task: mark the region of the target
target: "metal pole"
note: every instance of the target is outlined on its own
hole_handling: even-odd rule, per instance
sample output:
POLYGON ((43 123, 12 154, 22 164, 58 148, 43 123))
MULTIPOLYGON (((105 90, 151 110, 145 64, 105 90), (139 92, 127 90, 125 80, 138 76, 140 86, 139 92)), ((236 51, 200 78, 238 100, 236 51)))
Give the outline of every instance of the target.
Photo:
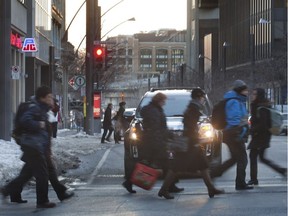
POLYGON ((226 47, 227 46, 223 45, 223 68, 224 82, 224 87, 226 91, 226 81, 227 83, 226 76, 226 47))
POLYGON ((53 94, 57 94, 55 92, 55 47, 53 46, 49 46, 49 70, 50 84, 52 91, 53 94))
MULTIPOLYGON (((87 0, 86 3, 86 113, 85 122, 86 126, 85 129, 87 134, 92 135, 94 134, 93 121, 93 83, 92 79, 93 69, 93 51, 94 29, 94 8, 95 10, 94 4, 95 0, 87 0)), ((96 4, 98 5, 98 1, 96 4)))
POLYGON ((0 71, 0 102, 1 100, 0 107, 0 138, 7 141, 11 141, 12 110, 11 83, 11 47, 10 43, 11 27, 11 0, 0 0, 0 27, 1 31, 0 38, 0 66, 1 64, 0 71))

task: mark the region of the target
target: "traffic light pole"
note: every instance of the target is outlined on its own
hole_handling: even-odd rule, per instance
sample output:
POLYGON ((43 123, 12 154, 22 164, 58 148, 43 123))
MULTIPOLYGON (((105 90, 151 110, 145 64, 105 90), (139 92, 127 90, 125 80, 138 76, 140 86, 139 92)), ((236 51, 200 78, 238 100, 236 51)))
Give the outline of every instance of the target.
POLYGON ((86 107, 85 126, 85 130, 88 135, 93 135, 94 133, 93 110, 93 76, 93 44, 95 36, 95 29, 94 31, 95 25, 94 26, 95 20, 95 8, 94 4, 98 5, 98 1, 91 0, 87 0, 86 3, 86 107))

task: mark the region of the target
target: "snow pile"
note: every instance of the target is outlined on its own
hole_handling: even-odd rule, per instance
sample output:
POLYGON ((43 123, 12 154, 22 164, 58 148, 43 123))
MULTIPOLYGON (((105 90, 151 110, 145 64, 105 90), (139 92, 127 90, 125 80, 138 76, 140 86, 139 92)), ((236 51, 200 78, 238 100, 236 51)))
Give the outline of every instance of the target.
MULTIPOLYGON (((80 161, 78 155, 87 155, 96 152, 99 147, 101 136, 101 134, 97 134, 93 136, 87 135, 82 132, 75 134, 75 131, 63 130, 59 130, 57 138, 52 140, 52 150, 53 154, 59 174, 64 173, 69 169, 74 169, 79 167, 80 161)), ((19 145, 17 145, 13 139, 10 143, 9 141, 0 140, 0 187, 6 184, 10 180, 17 176, 23 165, 23 163, 20 159, 22 154, 19 145)))

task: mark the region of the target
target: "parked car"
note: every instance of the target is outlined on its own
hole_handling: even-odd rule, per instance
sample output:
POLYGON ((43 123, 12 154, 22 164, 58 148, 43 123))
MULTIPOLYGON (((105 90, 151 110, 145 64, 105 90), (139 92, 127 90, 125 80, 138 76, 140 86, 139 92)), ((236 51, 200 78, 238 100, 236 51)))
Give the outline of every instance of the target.
MULTIPOLYGON (((180 140, 183 130, 183 125, 182 121, 184 112, 188 105, 191 99, 191 92, 193 88, 166 88, 162 89, 153 89, 145 93, 140 102, 136 110, 135 115, 124 135, 124 146, 125 150, 124 155, 124 159, 125 175, 127 175, 127 171, 132 168, 131 164, 140 160, 141 156, 141 146, 146 145, 142 141, 142 118, 140 114, 140 110, 149 103, 154 95, 160 92, 164 93, 167 97, 166 103, 163 107, 167 122, 168 129, 174 134, 175 143, 177 143, 177 136, 180 140)), ((206 153, 211 168, 212 168, 220 164, 222 159, 221 151, 222 141, 222 132, 214 129, 211 124, 209 116, 211 115, 212 107, 207 95, 206 98, 205 108, 204 112, 206 114, 200 118, 199 126, 201 133, 201 139, 206 141, 205 143, 201 144, 206 153)), ((174 151, 168 147, 167 153, 173 160, 174 151)))
POLYGON ((287 133, 288 127, 287 126, 288 122, 287 124, 288 113, 282 113, 283 121, 283 128, 282 133, 284 133, 287 137, 287 133))
POLYGON ((126 108, 123 114, 124 117, 129 124, 130 124, 130 123, 134 117, 135 116, 136 108, 126 108))
POLYGON ((114 121, 114 129, 115 127, 114 135, 114 139, 118 139, 116 140, 121 141, 123 137, 125 132, 129 126, 132 119, 134 118, 135 114, 136 108, 125 108, 125 110, 123 114, 123 116, 125 120, 123 123, 122 128, 117 127, 116 125, 117 125, 116 121, 114 121), (115 137, 116 136, 118 137, 115 137))

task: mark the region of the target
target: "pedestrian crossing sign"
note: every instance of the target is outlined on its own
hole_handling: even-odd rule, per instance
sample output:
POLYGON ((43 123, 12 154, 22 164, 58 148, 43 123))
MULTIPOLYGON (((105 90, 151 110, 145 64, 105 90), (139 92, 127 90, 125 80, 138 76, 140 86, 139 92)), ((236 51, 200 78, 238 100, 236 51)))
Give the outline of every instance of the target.
POLYGON ((22 51, 25 52, 37 52, 38 50, 36 45, 35 40, 34 38, 25 38, 24 43, 22 47, 22 51))

